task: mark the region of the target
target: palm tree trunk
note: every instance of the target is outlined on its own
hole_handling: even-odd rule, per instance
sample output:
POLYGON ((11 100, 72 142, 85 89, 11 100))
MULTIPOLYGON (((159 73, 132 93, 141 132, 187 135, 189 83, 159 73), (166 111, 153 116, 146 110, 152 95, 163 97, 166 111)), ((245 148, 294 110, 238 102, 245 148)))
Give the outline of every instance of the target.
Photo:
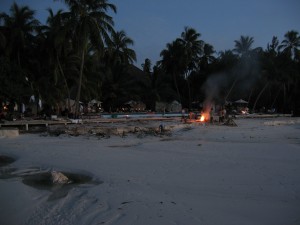
POLYGON ((271 110, 273 108, 276 101, 278 97, 282 87, 281 86, 278 90, 278 91, 275 97, 271 106, 271 110))
POLYGON ((71 107, 70 104, 70 92, 66 78, 63 70, 59 59, 58 54, 56 54, 57 61, 60 72, 64 80, 65 85, 67 90, 68 98, 68 111, 70 112, 71 107))
POLYGON ((238 79, 238 77, 236 77, 236 78, 232 84, 229 91, 228 92, 225 98, 225 102, 226 102, 228 97, 229 97, 230 94, 238 79))
POLYGON ((176 77, 176 73, 173 73, 174 83, 177 93, 179 102, 181 103, 181 99, 178 86, 176 77))
POLYGON ((189 110, 191 107, 191 89, 190 91, 191 87, 190 89, 190 83, 188 79, 187 80, 188 90, 189 100, 188 104, 189 106, 189 110))
MULTIPOLYGON (((248 103, 246 104, 249 104, 253 91, 253 88, 252 88, 249 95, 248 99, 248 103)), ((247 106, 248 108, 248 105, 247 106)))
POLYGON ((84 63, 85 57, 84 58, 85 54, 85 48, 83 48, 82 51, 81 61, 80 72, 78 85, 78 89, 76 98, 75 109, 75 117, 76 119, 79 115, 80 107, 79 108, 79 103, 81 95, 81 90, 83 74, 84 63))
POLYGON ((268 81, 258 95, 254 104, 253 107, 252 111, 254 112, 254 111, 256 107, 256 105, 258 101, 262 94, 265 90, 269 84, 269 83, 268 81))
POLYGON ((191 92, 190 83, 188 79, 189 75, 189 73, 188 71, 185 75, 186 83, 187 81, 188 91, 188 95, 189 99, 188 97, 188 104, 190 110, 191 107, 191 92))
POLYGON ((287 90, 286 85, 284 82, 283 87, 283 113, 287 112, 286 111, 286 88, 287 90))

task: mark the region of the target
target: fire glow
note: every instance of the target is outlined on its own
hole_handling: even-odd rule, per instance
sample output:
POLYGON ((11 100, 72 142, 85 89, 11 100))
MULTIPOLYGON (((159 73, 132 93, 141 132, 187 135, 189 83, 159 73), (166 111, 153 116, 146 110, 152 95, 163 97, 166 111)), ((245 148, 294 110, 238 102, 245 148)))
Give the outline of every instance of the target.
POLYGON ((200 122, 204 122, 205 120, 205 116, 203 115, 201 115, 200 122))
POLYGON ((209 114, 207 113, 202 113, 200 117, 195 121, 198 122, 205 122, 209 120, 209 114))

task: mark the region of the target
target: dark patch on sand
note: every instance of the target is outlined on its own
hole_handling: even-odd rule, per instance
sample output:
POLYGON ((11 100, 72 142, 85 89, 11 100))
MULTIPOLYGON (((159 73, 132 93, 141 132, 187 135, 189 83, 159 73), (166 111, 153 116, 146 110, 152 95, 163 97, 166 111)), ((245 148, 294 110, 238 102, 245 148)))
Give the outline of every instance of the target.
POLYGON ((16 161, 16 159, 12 157, 4 155, 0 155, 0 167, 6 166, 10 164, 11 164, 16 161))

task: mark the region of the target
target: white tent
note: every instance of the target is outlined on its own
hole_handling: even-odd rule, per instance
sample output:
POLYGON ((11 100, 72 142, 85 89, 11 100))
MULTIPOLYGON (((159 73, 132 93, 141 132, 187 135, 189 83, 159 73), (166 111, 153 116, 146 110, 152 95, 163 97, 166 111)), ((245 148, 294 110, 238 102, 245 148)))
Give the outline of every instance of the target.
POLYGON ((248 104, 248 102, 242 99, 240 99, 236 101, 233 103, 242 104, 248 104))

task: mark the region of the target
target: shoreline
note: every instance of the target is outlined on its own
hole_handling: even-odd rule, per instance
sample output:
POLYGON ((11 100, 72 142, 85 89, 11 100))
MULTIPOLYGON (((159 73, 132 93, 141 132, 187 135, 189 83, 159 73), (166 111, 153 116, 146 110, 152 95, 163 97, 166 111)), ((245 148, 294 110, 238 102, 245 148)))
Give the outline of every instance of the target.
MULTIPOLYGON (((125 123, 129 124, 135 122, 142 122, 140 121, 149 122, 183 122, 181 116, 167 116, 167 114, 161 117, 156 116, 154 117, 132 117, 138 114, 129 115, 131 114, 125 114, 120 118, 102 118, 104 117, 95 118, 91 117, 83 119, 72 119, 60 118, 45 120, 28 118, 26 119, 11 121, 2 121, 0 124, 0 129, 4 129, 8 127, 16 128, 20 128, 21 131, 23 127, 27 132, 31 126, 42 126, 46 127, 56 125, 66 125, 64 126, 75 124, 82 124, 80 125, 89 124, 112 124, 125 123)), ((246 119, 250 118, 253 119, 257 118, 261 119, 284 118, 295 118, 294 120, 299 121, 298 117, 292 117, 291 114, 249 114, 245 115, 236 115, 231 118, 235 119, 246 119)), ((193 119, 187 119, 186 122, 187 124, 191 123, 200 122, 193 119)), ((188 118, 187 114, 185 118, 188 118)), ((217 118, 219 116, 214 116, 217 118)))

